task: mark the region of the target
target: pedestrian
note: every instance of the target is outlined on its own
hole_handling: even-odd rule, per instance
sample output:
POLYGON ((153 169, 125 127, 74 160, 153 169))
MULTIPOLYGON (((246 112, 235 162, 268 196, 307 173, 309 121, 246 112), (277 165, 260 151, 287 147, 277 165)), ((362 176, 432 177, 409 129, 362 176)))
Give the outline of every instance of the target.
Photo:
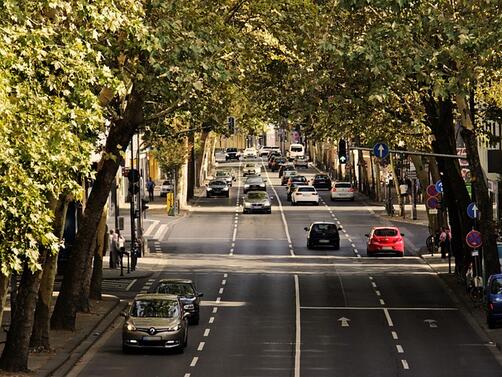
POLYGON ((452 239, 451 231, 449 227, 445 227, 445 231, 446 235, 445 240, 445 247, 448 254, 448 257, 452 256, 451 255, 452 250, 451 249, 451 237, 452 239))
POLYGON ((402 180, 399 186, 400 195, 402 199, 403 204, 406 204, 406 199, 408 195, 408 189, 409 187, 404 180, 402 180))
POLYGON ((117 242, 118 240, 117 235, 113 229, 111 229, 109 233, 110 233, 109 240, 109 265, 110 269, 115 269, 117 266, 117 261, 118 257, 117 252, 117 242))
POLYGON ((154 198, 154 192, 155 184, 152 179, 153 178, 149 177, 146 183, 146 187, 149 195, 149 201, 153 202, 154 198))
POLYGON ((441 227, 440 229, 439 242, 439 246, 441 254, 441 258, 444 259, 446 258, 447 247, 446 246, 446 241, 448 237, 446 231, 444 227, 441 227))

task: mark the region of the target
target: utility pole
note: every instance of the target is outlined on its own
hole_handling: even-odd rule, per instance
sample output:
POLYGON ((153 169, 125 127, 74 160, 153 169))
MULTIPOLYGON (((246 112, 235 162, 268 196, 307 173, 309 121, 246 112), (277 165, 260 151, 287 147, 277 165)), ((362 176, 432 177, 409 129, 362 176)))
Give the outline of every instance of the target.
MULTIPOLYGON (((135 196, 134 192, 130 192, 130 209, 131 231, 131 250, 135 243, 136 239, 135 215, 135 196)), ((131 168, 131 173, 134 169, 134 136, 132 136, 131 139, 130 143, 131 149, 131 156, 130 160, 131 168)))

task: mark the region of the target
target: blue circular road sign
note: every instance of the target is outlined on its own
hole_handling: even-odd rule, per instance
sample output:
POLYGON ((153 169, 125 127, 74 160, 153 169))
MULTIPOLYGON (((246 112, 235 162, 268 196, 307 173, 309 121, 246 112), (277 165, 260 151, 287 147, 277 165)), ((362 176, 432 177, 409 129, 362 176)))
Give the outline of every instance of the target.
POLYGON ((469 204, 467 208, 467 215, 472 219, 477 219, 480 217, 480 213, 479 209, 474 202, 473 202, 469 204))
POLYGON ((376 157, 384 159, 389 153, 389 148, 387 144, 383 143, 376 143, 373 148, 373 152, 376 157))
POLYGON ((440 207, 440 203, 437 197, 431 197, 427 199, 426 204, 428 208, 432 209, 436 209, 440 207))
POLYGON ((474 249, 475 249, 479 248, 482 244, 482 237, 480 232, 475 230, 471 230, 466 236, 466 242, 468 246, 474 249))
POLYGON ((438 180, 435 184, 436 191, 439 193, 443 193, 443 184, 441 180, 438 180))

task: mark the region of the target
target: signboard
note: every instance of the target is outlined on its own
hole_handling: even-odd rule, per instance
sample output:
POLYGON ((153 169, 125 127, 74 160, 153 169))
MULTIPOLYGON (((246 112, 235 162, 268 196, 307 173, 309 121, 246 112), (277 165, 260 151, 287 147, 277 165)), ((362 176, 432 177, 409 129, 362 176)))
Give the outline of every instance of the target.
POLYGON ((443 193, 443 184, 441 180, 438 180, 435 184, 435 188, 438 193, 443 193))
POLYGON ((438 212, 438 210, 436 209, 430 209, 429 212, 429 214, 437 214, 438 212))
POLYGON ((468 246, 474 249, 475 249, 479 248, 482 244, 482 237, 480 232, 475 230, 471 230, 466 236, 466 242, 468 246))
POLYGON ((439 193, 436 189, 435 185, 430 185, 426 187, 426 192, 429 196, 434 197, 438 195, 439 195, 439 193))
POLYGON ((479 219, 480 215, 480 212, 478 208, 474 202, 473 202, 469 204, 467 208, 467 215, 472 219, 479 219))
POLYGON ((385 158, 389 153, 389 148, 387 144, 383 143, 378 143, 374 145, 373 150, 374 155, 379 158, 385 158))

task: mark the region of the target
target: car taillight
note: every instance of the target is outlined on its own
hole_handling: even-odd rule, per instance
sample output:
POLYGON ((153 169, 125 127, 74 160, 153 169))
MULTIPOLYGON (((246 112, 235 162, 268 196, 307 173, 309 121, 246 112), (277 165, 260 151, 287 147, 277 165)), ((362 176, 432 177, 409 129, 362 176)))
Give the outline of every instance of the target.
POLYGON ((336 188, 334 186, 331 190, 331 192, 336 192, 336 188))
POLYGON ((351 188, 347 191, 352 192, 356 191, 355 190, 354 188, 351 188))
POLYGON ((489 311, 493 311, 494 309, 493 303, 489 303, 488 307, 489 311))
POLYGON ((312 193, 312 195, 316 196, 317 195, 319 194, 317 193, 312 193))

